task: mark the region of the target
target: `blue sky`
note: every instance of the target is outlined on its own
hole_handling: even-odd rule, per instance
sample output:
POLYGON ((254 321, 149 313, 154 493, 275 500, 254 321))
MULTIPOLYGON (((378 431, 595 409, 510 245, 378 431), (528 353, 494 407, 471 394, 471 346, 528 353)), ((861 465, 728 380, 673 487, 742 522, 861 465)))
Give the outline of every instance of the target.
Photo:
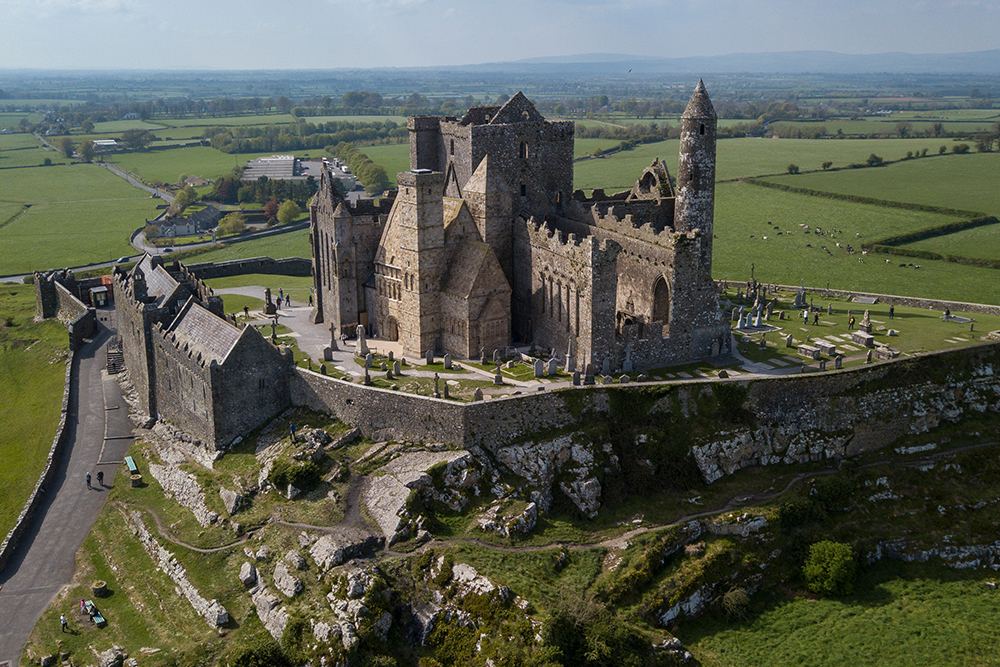
POLYGON ((673 57, 766 51, 825 50, 853 53, 896 51, 923 53, 971 51, 1000 48, 1000 3, 996 0, 687 0, 461 0, 63 0, 0 0, 0 68, 201 69, 294 69, 455 65, 596 52, 673 57))

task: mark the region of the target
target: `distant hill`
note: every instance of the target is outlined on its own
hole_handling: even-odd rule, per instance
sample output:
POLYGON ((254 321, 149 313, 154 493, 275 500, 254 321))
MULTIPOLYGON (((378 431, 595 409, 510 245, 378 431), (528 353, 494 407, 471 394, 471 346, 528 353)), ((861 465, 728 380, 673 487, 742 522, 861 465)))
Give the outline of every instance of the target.
POLYGON ((747 53, 677 58, 667 58, 598 53, 527 59, 510 62, 488 63, 446 68, 452 70, 500 71, 545 74, 604 74, 625 73, 631 70, 633 74, 706 73, 811 73, 834 74, 908 73, 933 74, 1000 74, 1000 49, 976 52, 931 54, 915 54, 896 52, 873 54, 846 54, 828 51, 814 51, 747 53))

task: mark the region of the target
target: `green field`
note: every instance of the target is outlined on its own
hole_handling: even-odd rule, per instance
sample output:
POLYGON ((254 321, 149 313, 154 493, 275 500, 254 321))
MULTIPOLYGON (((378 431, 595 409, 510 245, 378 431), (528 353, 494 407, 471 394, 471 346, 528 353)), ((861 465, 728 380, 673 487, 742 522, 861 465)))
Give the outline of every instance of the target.
POLYGON ((994 225, 979 227, 953 234, 923 240, 901 246, 908 249, 929 251, 943 254, 982 259, 1000 260, 1000 225, 994 225))
POLYGON ((287 233, 275 235, 234 244, 194 256, 183 261, 189 264, 204 262, 219 262, 263 256, 274 258, 297 257, 309 258, 311 256, 308 238, 308 228, 287 233))
MULTIPOLYGON (((0 168, 34 167, 43 165, 45 158, 49 158, 53 164, 68 164, 72 161, 56 151, 46 150, 38 147, 9 150, 0 150, 0 168)), ((5 196, 0 190, 0 198, 5 196)))
POLYGON ((389 144, 374 146, 364 146, 358 147, 376 163, 383 166, 393 186, 396 186, 396 177, 399 172, 410 170, 409 155, 409 144, 403 144, 389 144))
POLYGON ((231 155, 206 146, 197 146, 159 151, 114 154, 107 157, 108 162, 118 165, 148 181, 158 180, 167 183, 175 182, 180 174, 195 175, 210 179, 214 179, 230 172, 235 166, 243 167, 248 160, 271 154, 263 153, 231 155))
POLYGON ((990 576, 984 572, 955 571, 937 564, 908 564, 885 560, 864 573, 856 585, 854 594, 842 599, 791 598, 775 591, 754 598, 751 618, 745 622, 716 620, 698 624, 689 634, 683 626, 677 634, 704 667, 747 667, 871 665, 897 667, 952 665, 999 665, 1000 655, 996 650, 1000 628, 994 621, 1000 611, 1000 595, 983 584, 990 576))
POLYGON ((803 281, 808 285, 824 288, 828 280, 832 288, 1000 304, 1000 281, 995 270, 946 262, 860 253, 861 242, 888 235, 947 223, 954 219, 943 215, 860 204, 777 191, 747 184, 720 184, 717 188, 713 261, 714 279, 749 280, 751 263, 755 264, 755 277, 762 282, 796 285, 803 281), (843 231, 834 238, 805 233, 799 224, 843 231), (852 245, 859 253, 850 256, 838 244, 852 245), (921 265, 920 269, 899 267, 904 261, 921 265), (831 251, 830 256, 822 248, 823 244, 831 251))
POLYGON ((120 133, 130 129, 153 130, 162 129, 162 124, 156 124, 140 120, 118 120, 112 121, 99 122, 94 124, 94 134, 120 133))
MULTIPOLYGON (((890 200, 940 206, 972 211, 980 211, 993 215, 1000 215, 1000 188, 995 186, 1000 180, 1000 153, 971 153, 966 155, 945 155, 904 161, 874 169, 859 169, 822 173, 777 176, 767 179, 773 182, 829 192, 858 195, 890 200)), ((879 152, 880 157, 890 157, 879 152)))
POLYGON ((35 296, 33 287, 4 285, 0 289, 0 408, 0 458, 4 463, 0 468, 0 487, 4 490, 0 497, 0 542, 13 526, 42 471, 59 421, 65 378, 65 359, 68 341, 65 329, 59 322, 52 320, 35 323, 35 296))
POLYGON ((0 228, 0 240, 5 250, 0 262, 0 275, 13 274, 106 261, 134 252, 128 242, 129 234, 154 214, 157 201, 97 165, 74 164, 44 168, 7 170, 2 172, 3 188, 0 192, 0 203, 7 205, 31 204, 30 208, 13 222, 0 228))
POLYGON ((0 151, 6 151, 27 148, 35 148, 39 147, 39 142, 32 134, 18 133, 19 134, 0 135, 0 151))

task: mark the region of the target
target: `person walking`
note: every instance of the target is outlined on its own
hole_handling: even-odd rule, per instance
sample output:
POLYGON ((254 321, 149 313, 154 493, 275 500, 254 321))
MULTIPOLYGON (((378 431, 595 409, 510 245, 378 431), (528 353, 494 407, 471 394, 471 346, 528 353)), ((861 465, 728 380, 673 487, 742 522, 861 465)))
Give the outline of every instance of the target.
POLYGON ((99 470, 96 475, 96 478, 98 483, 102 488, 104 485, 104 475, 102 470, 99 470))
POLYGON ((286 295, 285 300, 286 306, 289 307, 290 307, 290 294, 288 295, 286 295))
POLYGON ((67 632, 67 619, 64 614, 60 616, 61 630, 63 633, 67 632))
POLYGON ((848 325, 849 330, 853 330, 855 325, 855 319, 852 315, 849 320, 849 327, 848 325))
POLYGON ((243 307, 245 318, 249 319, 249 309, 246 305, 243 307))
POLYGON ((313 306, 313 296, 311 292, 308 299, 308 303, 310 307, 313 306))
POLYGON ((890 320, 894 319, 894 305, 890 305, 889 312, 889 316, 890 320))
POLYGON ((88 472, 86 475, 86 484, 88 489, 92 489, 91 482, 91 474, 88 472))

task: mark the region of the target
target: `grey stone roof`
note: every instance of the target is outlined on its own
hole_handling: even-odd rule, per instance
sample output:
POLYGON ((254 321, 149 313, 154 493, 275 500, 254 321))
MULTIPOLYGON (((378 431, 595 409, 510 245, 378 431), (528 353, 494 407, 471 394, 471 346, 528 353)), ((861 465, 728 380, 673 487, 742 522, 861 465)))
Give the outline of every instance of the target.
POLYGON ((176 335, 176 343, 181 347, 187 344, 189 350, 196 356, 201 353, 203 362, 207 364, 214 360, 221 364, 240 338, 241 330, 199 305, 192 296, 186 303, 169 327, 169 331, 176 335))
POLYGON ((717 116, 704 84, 700 78, 699 81, 681 118, 699 118, 716 119, 717 116))
POLYGON ((137 265, 136 270, 142 271, 147 287, 147 295, 154 298, 156 307, 162 306, 165 301, 179 289, 179 283, 161 266, 152 267, 152 259, 147 253, 137 265))

